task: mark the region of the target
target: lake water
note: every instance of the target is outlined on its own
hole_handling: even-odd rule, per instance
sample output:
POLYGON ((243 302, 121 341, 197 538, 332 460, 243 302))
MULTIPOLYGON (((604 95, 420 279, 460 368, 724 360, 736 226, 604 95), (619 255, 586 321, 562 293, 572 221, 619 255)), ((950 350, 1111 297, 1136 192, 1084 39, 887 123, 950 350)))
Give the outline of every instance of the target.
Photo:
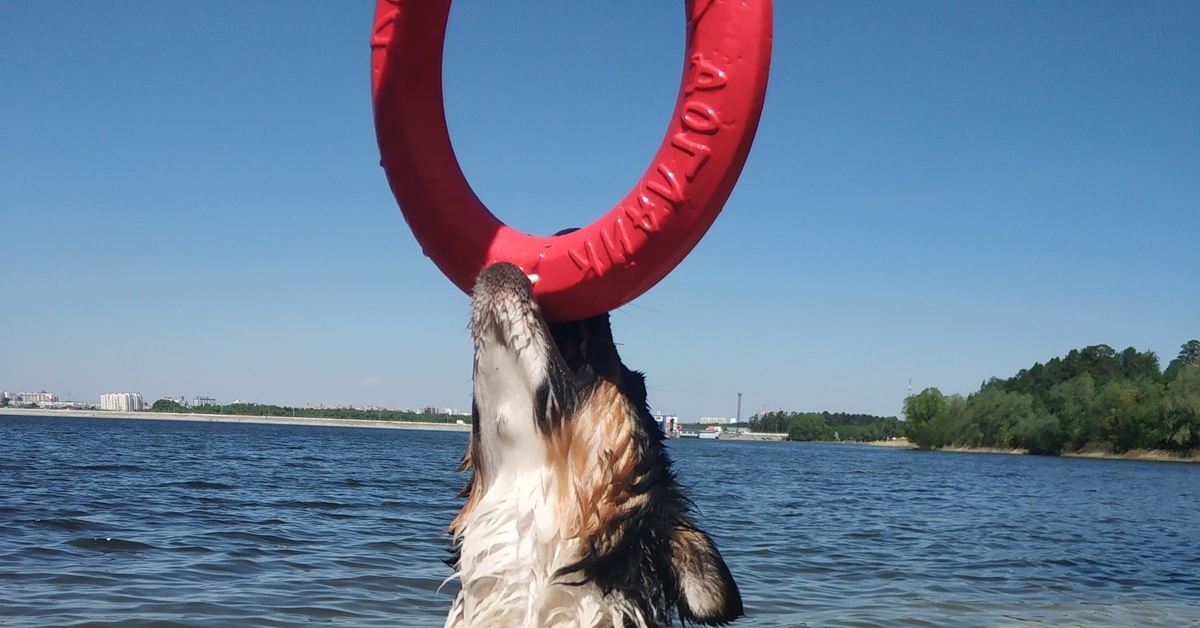
MULTIPOLYGON (((0 626, 289 626, 304 623, 350 626, 439 626, 457 587, 445 585, 448 539, 441 532, 461 504, 454 496, 466 478, 453 472, 468 439, 464 433, 245 424, 0 416, 0 626)), ((1200 626, 1200 465, 923 452, 849 445, 687 440, 669 443, 684 483, 741 587, 748 615, 733 626, 1200 626)))

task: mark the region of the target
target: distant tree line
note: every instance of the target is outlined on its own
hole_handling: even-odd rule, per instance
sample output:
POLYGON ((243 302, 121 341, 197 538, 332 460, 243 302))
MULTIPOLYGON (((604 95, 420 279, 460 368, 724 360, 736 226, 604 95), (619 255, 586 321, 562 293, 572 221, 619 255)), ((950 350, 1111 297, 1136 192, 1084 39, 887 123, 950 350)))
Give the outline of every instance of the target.
POLYGON ((1085 451, 1122 453, 1135 449, 1159 449, 1185 453, 1200 448, 1200 341, 1194 339, 1182 345, 1179 355, 1163 371, 1154 351, 1139 352, 1133 346, 1119 353, 1106 344, 1090 346, 1024 369, 1006 380, 994 378, 983 383, 980 390, 964 398, 960 395, 945 396, 936 388, 928 388, 904 400, 905 434, 922 449, 952 446, 987 448, 1023 448, 1034 454, 1054 455, 1085 451))
POLYGON ((189 407, 169 399, 160 399, 151 406, 150 411, 169 413, 188 413, 245 416, 321 418, 365 420, 452 423, 458 420, 467 420, 461 416, 421 411, 417 412, 405 410, 374 410, 343 408, 297 408, 251 403, 238 403, 226 405, 208 405, 189 407))
POLYGON ((772 411, 754 415, 749 420, 749 428, 756 432, 782 433, 787 432, 788 440, 801 441, 831 441, 836 440, 869 441, 882 440, 903 435, 903 424, 895 417, 884 417, 871 415, 823 412, 819 413, 812 412, 806 413, 772 411))

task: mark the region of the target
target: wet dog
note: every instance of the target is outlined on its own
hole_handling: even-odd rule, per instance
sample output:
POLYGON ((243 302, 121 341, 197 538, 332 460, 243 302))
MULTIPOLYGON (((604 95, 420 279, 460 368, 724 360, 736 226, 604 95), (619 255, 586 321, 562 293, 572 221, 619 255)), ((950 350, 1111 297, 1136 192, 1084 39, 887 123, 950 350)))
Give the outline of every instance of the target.
POLYGON ((541 314, 528 277, 515 265, 501 262, 482 271, 474 288, 470 329, 475 348, 473 430, 461 468, 472 473, 463 495, 467 501, 448 529, 455 539, 454 573, 462 583, 445 626, 614 626, 670 626, 677 612, 681 620, 718 626, 743 615, 741 597, 729 570, 710 538, 691 522, 688 503, 676 483, 660 429, 649 414, 643 376, 626 368, 619 360, 606 313, 580 322, 546 324, 541 314))

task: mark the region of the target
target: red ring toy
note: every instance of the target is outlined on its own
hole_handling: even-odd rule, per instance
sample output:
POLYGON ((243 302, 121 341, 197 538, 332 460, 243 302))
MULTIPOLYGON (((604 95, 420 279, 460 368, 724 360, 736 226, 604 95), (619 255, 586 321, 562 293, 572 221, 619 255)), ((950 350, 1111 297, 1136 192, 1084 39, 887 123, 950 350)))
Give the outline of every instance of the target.
POLYGON ((508 228, 481 203, 466 181, 451 146, 442 99, 442 55, 450 0, 377 0, 372 39, 372 82, 376 128, 383 169, 404 216, 423 250, 452 282, 469 294, 480 271, 490 264, 507 260, 540 279, 533 285, 547 319, 577 320, 612 310, 636 298, 662 279, 693 249, 721 211, 742 169, 757 128, 766 89, 772 38, 771 0, 686 0, 687 46, 681 88, 665 138, 645 174, 618 205, 589 226, 562 236, 536 237, 508 228))

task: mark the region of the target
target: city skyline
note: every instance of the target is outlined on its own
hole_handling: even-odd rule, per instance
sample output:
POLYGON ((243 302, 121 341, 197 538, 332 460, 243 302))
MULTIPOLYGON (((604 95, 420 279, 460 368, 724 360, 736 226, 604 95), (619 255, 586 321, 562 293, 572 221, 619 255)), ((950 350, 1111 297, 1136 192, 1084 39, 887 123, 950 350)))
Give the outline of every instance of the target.
MULTIPOLYGON (((280 404, 267 401, 243 400, 232 400, 228 405, 244 404, 265 405, 311 409, 340 409, 381 410, 407 412, 419 412, 460 416, 470 416, 471 412, 444 405, 430 404, 412 407, 380 406, 372 404, 305 402, 301 405, 280 404)), ((154 402, 137 392, 101 393, 99 403, 92 403, 83 399, 73 399, 68 392, 66 400, 53 391, 42 389, 35 391, 9 391, 0 386, 0 396, 19 403, 52 404, 83 404, 105 410, 105 397, 115 395, 133 395, 142 400, 143 408, 149 408, 154 402), (20 396, 30 394, 48 396, 45 401, 20 401, 20 396)), ((155 401, 167 400, 176 402, 186 407, 201 407, 205 405, 220 405, 215 398, 204 396, 193 396, 189 402, 187 395, 162 395, 154 397, 155 401)), ((710 415, 700 415, 695 422, 737 423, 736 417, 718 417, 710 415)), ((651 408, 652 415, 676 417, 677 413, 651 408)))

